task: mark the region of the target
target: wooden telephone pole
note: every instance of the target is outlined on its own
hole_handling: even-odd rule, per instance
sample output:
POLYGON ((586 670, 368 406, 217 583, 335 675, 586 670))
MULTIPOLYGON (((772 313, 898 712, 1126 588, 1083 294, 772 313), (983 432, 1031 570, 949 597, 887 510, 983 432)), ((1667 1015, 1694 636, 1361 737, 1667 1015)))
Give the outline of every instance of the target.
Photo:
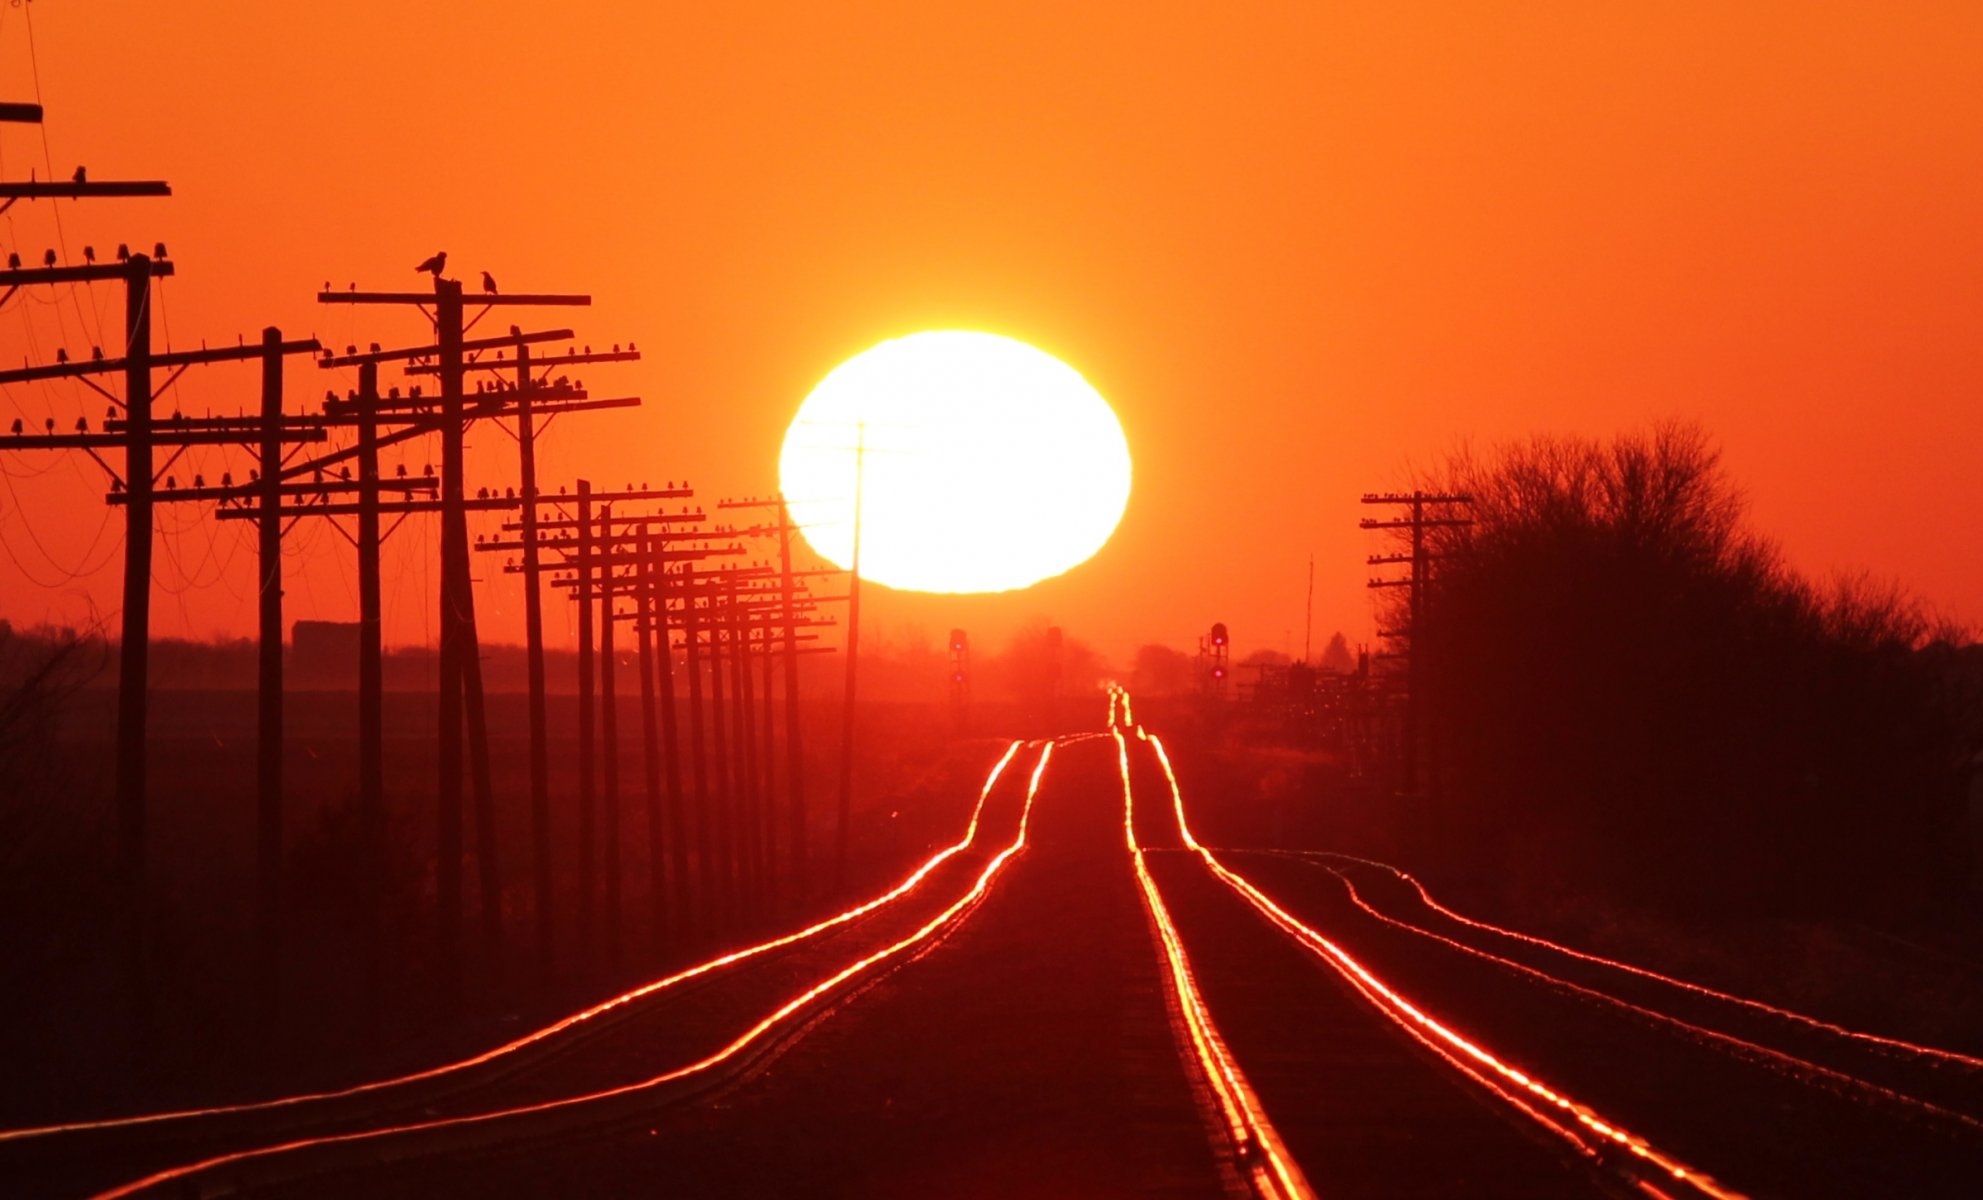
MULTIPOLYGON (((1409 553, 1367 556, 1368 565, 1410 564, 1410 574, 1402 579, 1370 579, 1366 585, 1371 588, 1407 588, 1407 624, 1403 630, 1386 632, 1384 636, 1400 638, 1406 644, 1407 688, 1403 720, 1401 790, 1416 793, 1420 774, 1421 741, 1425 723, 1423 629, 1432 576, 1432 556, 1426 544, 1426 530, 1471 525, 1471 519, 1446 515, 1454 505, 1471 504, 1471 496, 1415 491, 1408 493, 1369 493, 1360 498, 1362 504, 1402 508, 1405 515, 1393 518, 1364 518, 1358 523, 1363 530, 1407 530, 1409 553)), ((1431 787, 1437 789, 1437 769, 1425 771, 1431 787)))
MULTIPOLYGON (((531 399, 534 393, 551 385, 548 371, 556 367, 638 361, 641 356, 634 346, 594 354, 588 345, 583 352, 533 357, 529 342, 542 339, 525 337, 512 362, 505 362, 501 349, 491 358, 465 360, 463 370, 513 373, 509 386, 514 398, 522 502, 521 541, 524 583, 530 792, 533 839, 533 889, 535 901, 535 952, 540 980, 548 982, 555 975, 554 892, 550 847, 552 843, 547 710, 542 615, 541 567, 538 530, 539 492, 537 483, 536 442, 544 427, 537 420, 556 415, 540 411, 531 399)), ((409 375, 438 374, 439 364, 417 363, 406 370, 409 375)), ((612 407, 636 405, 638 399, 609 402, 612 407)))
MULTIPOLYGON (((486 730, 469 560, 465 468, 465 429, 471 417, 466 388, 466 304, 460 282, 435 274, 433 292, 319 292, 319 303, 416 307, 429 314, 437 335, 434 346, 421 350, 434 356, 440 389, 438 431, 442 440, 439 507, 441 519, 439 744, 436 808, 439 909, 437 957, 440 1000, 445 1010, 458 1009, 462 996, 464 751, 476 751, 470 768, 476 788, 477 829, 483 836, 478 857, 485 920, 499 920, 502 903, 495 856, 493 802, 489 794, 486 730)), ((589 306, 589 295, 514 294, 479 296, 476 303, 488 307, 589 306)), ((489 954, 499 953, 500 939, 487 939, 489 954)), ((393 353, 415 358, 411 351, 393 353)))
MULTIPOLYGON (((115 871, 121 885, 126 965, 142 1038, 149 1019, 146 802, 150 597, 155 507, 161 494, 157 450, 172 449, 166 468, 190 445, 245 444, 278 459, 285 444, 325 440, 323 429, 286 426, 281 416, 281 363, 286 355, 316 350, 315 341, 284 342, 277 330, 267 330, 260 345, 161 353, 152 348, 151 280, 175 273, 169 261, 121 251, 118 263, 0 271, 0 285, 8 296, 20 286, 118 280, 125 289, 125 343, 120 357, 105 358, 99 349, 89 362, 61 362, 0 372, 0 384, 64 378, 80 379, 111 401, 112 414, 99 434, 82 427, 70 434, 0 436, 0 450, 82 449, 112 475, 111 503, 124 507, 126 526, 114 775, 115 871), (255 359, 263 361, 262 417, 187 421, 176 414, 160 422, 154 415, 156 370, 174 369, 167 386, 190 366, 255 359), (91 376, 122 374, 121 398, 93 383, 91 376), (118 473, 96 452, 122 449, 123 469, 118 473)), ((265 1017, 273 1010, 279 900, 281 707, 264 697, 259 711, 257 945, 259 1007, 265 1017)), ((164 194, 163 185, 120 185, 140 190, 104 192, 76 183, 51 194, 37 185, 0 184, 7 206, 23 195, 64 194, 164 194)), ((261 582, 261 612, 279 611, 280 582, 264 567, 261 582)), ((279 629, 274 673, 280 686, 279 629)), ((265 682, 271 667, 265 651, 261 668, 265 682)))

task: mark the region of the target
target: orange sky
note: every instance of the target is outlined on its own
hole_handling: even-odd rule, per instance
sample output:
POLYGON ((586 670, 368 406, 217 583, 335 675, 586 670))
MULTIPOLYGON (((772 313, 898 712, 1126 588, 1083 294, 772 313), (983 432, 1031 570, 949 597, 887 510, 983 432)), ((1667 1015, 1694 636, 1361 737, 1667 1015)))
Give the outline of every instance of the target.
MULTIPOLYGON (((985 647, 1027 620, 1051 619, 1120 660, 1145 640, 1187 646, 1215 618, 1234 627, 1236 650, 1300 648, 1306 559, 1316 555, 1316 632, 1371 636, 1357 496, 1457 442, 1551 430, 1603 434, 1665 416, 1699 418, 1717 434, 1763 528, 1811 572, 1860 567, 1905 581, 1951 616, 1983 623, 1983 531, 1972 489, 1983 418, 1983 8, 1976 4, 1538 4, 1217 6, 1003 4, 966 18, 952 4, 549 5, 498 0, 280 5, 39 0, 0 8, 0 99, 33 99, 32 13, 49 158, 33 127, 0 128, 0 173, 170 179, 172 200, 21 204, 0 220, 0 243, 34 262, 46 246, 166 241, 179 268, 162 308, 175 347, 223 343, 272 323, 334 344, 409 341, 421 331, 404 317, 317 308, 318 284, 416 287, 411 265, 441 247, 462 279, 487 267, 511 290, 590 290, 597 307, 572 315, 591 344, 638 340, 647 361, 588 377, 595 394, 639 392, 648 406, 558 427, 543 451, 547 481, 588 474, 604 485, 688 475, 706 497, 771 490, 782 426, 816 379, 857 349, 920 328, 976 327, 1029 340, 1080 369, 1118 408, 1136 460, 1136 488, 1117 538, 1086 567, 1022 593, 962 601, 869 593, 870 629, 890 639, 967 625, 985 647)), ((0 614, 19 622, 114 613, 120 564, 96 469, 73 455, 8 456, 0 509, 0 614)), ((169 635, 252 632, 252 534, 176 505, 162 515, 154 630, 169 635)), ((0 363, 81 351, 116 320, 116 289, 17 297, 0 312, 0 363)), ((292 537, 291 616, 348 619, 355 605, 349 548, 321 527, 292 537)), ((387 549, 389 638, 417 642, 432 631, 433 529, 412 524, 387 549)), ((99 417, 104 404, 72 384, 0 388, 0 420, 99 417)), ((253 368, 213 368, 178 385, 187 413, 251 408, 253 368)), ((497 575, 479 591, 488 638, 521 636, 515 588, 497 575)), ((514 482, 508 441, 490 429, 472 439, 478 482, 514 482)), ((298 403, 322 395, 322 372, 299 369, 298 403)))

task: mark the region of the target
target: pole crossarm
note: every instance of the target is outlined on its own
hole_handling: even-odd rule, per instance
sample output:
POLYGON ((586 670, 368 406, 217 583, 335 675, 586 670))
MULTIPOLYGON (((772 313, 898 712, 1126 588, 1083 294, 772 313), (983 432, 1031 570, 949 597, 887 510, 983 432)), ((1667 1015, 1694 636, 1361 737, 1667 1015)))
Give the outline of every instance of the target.
MULTIPOLYGON (((130 269, 123 263, 27 268, 0 270, 0 287, 11 287, 98 281, 123 280, 129 277, 130 269)), ((176 273, 173 262, 153 260, 149 264, 149 274, 155 278, 172 276, 176 273)))
MULTIPOLYGON (((325 369, 427 358, 438 355, 442 348, 437 344, 398 348, 387 350, 374 349, 363 353, 350 352, 344 355, 325 354, 318 362, 319 367, 325 369)), ((465 353, 553 341, 570 341, 574 335, 572 330, 563 329, 526 333, 508 334, 489 338, 464 340, 460 346, 465 353)), ((431 373, 438 370, 438 365, 430 365, 431 370, 418 373, 431 373)))
POLYGON ((44 109, 40 103, 12 102, 0 102, 0 123, 41 124, 44 118, 44 109))
POLYGON ((1418 520, 1407 518, 1384 520, 1366 518, 1359 521, 1359 529, 1372 529, 1454 527, 1470 526, 1476 523, 1470 519, 1448 518, 1426 518, 1418 520))
MULTIPOLYGON (((439 409, 443 402, 442 396, 423 394, 414 395, 390 395, 369 401, 354 395, 343 398, 327 398, 323 405, 325 412, 335 414, 354 412, 365 406, 380 414, 439 409)), ((504 389, 473 393, 469 402, 475 403, 499 397, 506 402, 516 402, 527 398, 535 405, 590 400, 589 392, 573 387, 547 387, 527 389, 504 389)))
MULTIPOLYGON (((620 491, 595 491, 588 493, 592 504, 612 504, 646 500, 691 498, 694 494, 693 489, 684 483, 681 487, 647 488, 630 488, 620 491)), ((556 495, 540 494, 540 502, 577 501, 577 493, 561 492, 556 495)), ((540 522, 540 528, 559 528, 558 522, 540 522)), ((636 517, 631 519, 660 519, 657 517, 636 517)))
POLYGON ((1448 494, 1415 492, 1411 493, 1385 492, 1383 493, 1366 493, 1359 499, 1362 504, 1393 504, 1438 503, 1469 504, 1473 502, 1471 494, 1455 493, 1448 494))
MULTIPOLYGON (((276 514, 284 518, 302 516, 346 516, 359 514, 363 506, 355 503, 281 505, 276 514)), ((376 506, 376 512, 386 515, 442 512, 446 502, 441 500, 382 502, 376 506)), ((520 506, 521 501, 513 498, 490 497, 465 499, 457 502, 467 510, 479 511, 513 509, 520 506)), ((262 514, 261 508, 226 508, 214 514, 220 519, 254 519, 262 514)))
POLYGON ((154 354, 137 361, 123 357, 98 359, 87 362, 47 364, 0 372, 0 384, 123 372, 136 365, 163 368, 265 358, 270 352, 289 354, 314 352, 320 348, 315 338, 277 343, 273 348, 258 344, 224 348, 154 354))
MULTIPOLYGON (((674 544, 711 540, 706 531, 659 531, 653 534, 614 540, 610 545, 622 547, 636 547, 650 540, 663 543, 674 544)), ((523 538, 489 539, 477 543, 475 549, 493 552, 523 550, 527 544, 523 538)), ((561 554, 581 544, 577 537, 540 538, 534 543, 542 550, 561 554)), ((642 561, 638 549, 625 549, 615 562, 633 562, 642 561)), ((599 539, 593 538, 591 544, 600 545, 599 539)), ((513 523, 506 523, 504 529, 510 529, 513 523)))
MULTIPOLYGON (((664 562, 690 562, 737 552, 737 547, 712 547, 700 550, 662 552, 657 556, 647 556, 644 561, 651 562, 657 557, 664 562)), ((586 586, 595 593, 610 584, 621 590, 633 590, 638 581, 632 575, 604 580, 594 579, 586 586)), ((575 589, 580 585, 574 577, 558 576, 551 581, 551 586, 565 589, 575 589)), ((560 571, 574 569, 581 564, 580 560, 575 559, 546 566, 545 571, 560 571)), ((504 564, 504 573, 520 573, 524 568, 517 564, 504 564)), ((617 565, 626 565, 630 560, 614 560, 617 565)), ((598 566, 598 561, 587 559, 589 565, 598 566)))
MULTIPOLYGON (((332 304, 429 306, 437 301, 435 293, 397 292, 319 291, 318 303, 332 304)), ((504 294, 462 298, 463 307, 482 306, 510 307, 515 306, 561 306, 568 307, 591 306, 591 295, 573 294, 504 294)))
MULTIPOLYGON (((377 438, 376 448, 382 449, 443 431, 447 422, 444 415, 437 413, 419 413, 408 415, 381 417, 401 427, 377 438)), ((279 474, 281 479, 292 479, 359 457, 360 447, 351 446, 287 467, 279 474)), ((475 396, 464 415, 467 422, 514 415, 513 410, 504 406, 511 393, 488 393, 475 396)), ((639 398, 620 399, 548 403, 538 410, 540 416, 602 408, 638 407, 639 398)), ((359 423, 355 414, 316 419, 322 424, 346 425, 359 423)))
MULTIPOLYGON (((19 449, 119 449, 129 444, 127 434, 52 433, 24 434, 0 435, 0 450, 19 449)), ((151 438, 154 445, 167 446, 221 445, 235 444, 252 435, 254 431, 214 430, 178 430, 163 426, 151 438)), ((323 428, 286 430, 280 436, 286 443, 317 443, 325 441, 327 436, 323 428)))
POLYGON ((50 182, 37 181, 33 182, 0 182, 0 196, 10 204, 19 199, 61 198, 162 197, 172 195, 170 185, 163 181, 70 181, 50 182))
MULTIPOLYGON (((529 365, 532 369, 586 364, 639 361, 642 355, 636 350, 556 355, 530 359, 529 365)), ((481 359, 463 364, 463 371, 514 369, 518 364, 516 359, 481 359)), ((431 375, 440 373, 439 364, 419 363, 407 367, 403 373, 410 375, 431 375)), ((465 345, 472 347, 477 343, 471 342, 465 345)))
MULTIPOLYGON (((612 514, 595 518, 583 524, 595 528, 603 522, 613 525, 630 526, 669 524, 693 524, 705 522, 708 518, 706 513, 612 514)), ((538 531, 577 529, 581 523, 576 520, 541 520, 537 522, 538 531)), ((672 536, 709 537, 708 532, 676 535, 663 532, 656 535, 664 538, 672 536)), ((504 532, 520 531, 522 527, 520 521, 503 525, 504 532)), ((639 540, 640 534, 630 533, 623 539, 631 542, 639 540)), ((539 545, 550 545, 553 540, 540 538, 539 545)), ((538 501, 540 505, 551 501, 540 495, 538 501)))
MULTIPOLYGON (((231 501, 239 501, 245 504, 257 501, 265 490, 257 480, 242 484, 171 489, 158 491, 154 496, 154 501, 216 501, 224 505, 231 501)), ((357 481, 310 483, 282 482, 275 486, 280 495, 300 496, 357 491, 362 485, 357 481)), ((427 478, 379 480, 376 484, 381 490, 406 493, 435 490, 439 481, 427 478)), ((113 505, 127 503, 127 495, 122 492, 107 493, 106 502, 113 505)))
POLYGON ((1370 588, 1409 587, 1416 582, 1410 578, 1401 579, 1368 579, 1366 586, 1370 588))

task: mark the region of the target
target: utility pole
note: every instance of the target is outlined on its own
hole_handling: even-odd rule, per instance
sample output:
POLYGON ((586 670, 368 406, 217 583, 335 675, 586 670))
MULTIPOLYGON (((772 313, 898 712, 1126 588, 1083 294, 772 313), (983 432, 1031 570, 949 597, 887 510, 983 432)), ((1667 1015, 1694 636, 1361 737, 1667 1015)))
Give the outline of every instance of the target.
MULTIPOLYGON (((114 857, 123 959, 140 1045, 149 1039, 150 1004, 146 778, 150 584, 155 506, 161 494, 154 452, 163 446, 177 454, 190 445, 248 444, 266 454, 288 442, 324 440, 323 429, 288 429, 280 415, 281 356, 316 349, 315 342, 285 342, 272 330, 259 345, 184 352, 153 351, 151 279, 174 274, 170 262, 120 252, 115 264, 0 270, 0 295, 10 295, 21 286, 116 280, 124 284, 126 328, 122 356, 106 359, 99 350, 89 362, 67 362, 0 371, 0 384, 110 374, 123 375, 122 416, 116 398, 93 383, 89 385, 112 400, 112 414, 98 434, 81 427, 74 433, 37 436, 19 432, 0 438, 0 450, 82 449, 112 475, 111 504, 124 506, 126 525, 114 779, 114 857), (259 358, 264 362, 263 417, 187 421, 175 415, 160 428, 153 415, 155 369, 174 369, 173 379, 188 366, 259 358), (124 451, 122 477, 96 453, 100 450, 124 451)), ((260 723, 256 948, 258 1013, 272 1013, 280 840, 280 613, 279 584, 261 597, 265 621, 269 604, 276 604, 275 680, 277 693, 272 712, 265 694, 257 713, 260 723)), ((1 211, 23 195, 41 195, 34 185, 0 184, 1 211)), ((265 649, 261 666, 266 687, 270 662, 265 649)), ((164 194, 143 189, 129 194, 164 194)))
POLYGON ((579 783, 578 818, 579 849, 578 862, 578 946, 581 969, 589 974, 592 967, 595 875, 594 854, 595 745, 594 686, 593 573, 596 557, 593 546, 593 521, 590 480, 580 479, 576 483, 578 559, 576 584, 578 653, 577 662, 578 689, 579 783))
MULTIPOLYGON (((136 511, 127 511, 114 778, 114 869, 120 892, 117 902, 122 959, 141 1056, 148 1044, 151 1015, 146 910, 146 724, 152 512, 148 501, 152 484, 150 280, 173 272, 160 245, 155 256, 136 255, 115 264, 0 271, 0 304, 24 286, 123 279, 125 287, 125 406, 137 415, 138 427, 123 440, 126 480, 143 479, 136 511)), ((22 199, 170 196, 170 186, 162 181, 85 181, 80 170, 73 181, 0 181, 0 214, 22 199)), ((45 111, 40 103, 0 103, 0 123, 41 125, 45 111)), ((95 456, 95 447, 79 443, 79 447, 95 456)))
MULTIPOLYGON (((429 313, 436 332, 435 359, 441 399, 437 432, 442 436, 441 529, 439 756, 437 796, 438 988, 443 1009, 458 1010, 463 996, 463 878, 463 752, 472 753, 484 950, 490 971, 500 976, 501 879, 494 836, 495 826, 466 525, 465 430, 470 417, 466 393, 465 302, 461 284, 436 273, 432 292, 319 292, 319 303, 415 307, 429 313), (469 743, 464 747, 464 721, 469 743)), ((478 296, 484 312, 494 307, 589 306, 589 295, 525 294, 478 296)))
POLYGON ((835 856, 835 892, 843 894, 847 885, 855 732, 861 579, 860 572, 865 454, 865 422, 857 423, 855 489, 850 576, 849 622, 846 637, 846 669, 835 856))
MULTIPOLYGON (((640 618, 643 589, 653 585, 647 576, 646 540, 673 541, 692 536, 683 532, 651 533, 650 526, 703 521, 703 514, 621 513, 617 506, 631 502, 692 496, 690 488, 632 488, 618 492, 594 491, 589 481, 580 481, 576 517, 527 516, 525 521, 504 524, 505 533, 522 533, 519 539, 496 538, 477 542, 477 551, 525 551, 525 565, 507 564, 505 572, 543 572, 542 553, 564 556, 549 569, 571 569, 573 578, 553 582, 585 597, 579 610, 581 743, 590 746, 595 727, 594 715, 602 715, 615 726, 607 736, 609 748, 617 745, 617 707, 613 698, 603 713, 596 713, 591 702, 595 672, 605 685, 613 665, 593 659, 587 648, 595 644, 593 600, 600 601, 599 618, 605 620, 600 654, 612 655, 611 621, 640 618), (634 603, 634 612, 616 613, 614 597, 627 595, 634 603)), ((581 875, 592 877, 587 848, 595 843, 586 804, 581 804, 581 875)), ((581 793, 592 795, 594 758, 580 749, 581 793)), ((609 865, 609 921, 619 923, 618 884, 609 865)), ((608 758, 608 790, 617 796, 617 759, 608 758)), ((581 903, 589 906, 597 888, 581 884, 581 903)), ((664 819, 655 800, 650 815, 651 827, 658 828, 664 819)), ((539 497, 539 503, 561 508, 569 497, 539 497)), ((591 908, 587 906, 580 937, 590 938, 591 908)), ((612 841, 607 842, 608 856, 618 856, 612 841)), ((672 731, 672 696, 668 696, 669 722, 672 731)), ((616 819, 609 814, 609 839, 616 819)), ((645 735, 642 744, 658 754, 645 735)), ((656 899, 657 913, 665 907, 656 899)))
MULTIPOLYGON (((1368 565, 1409 564, 1411 574, 1403 579, 1369 579, 1368 588, 1406 587, 1407 624, 1404 630, 1386 632, 1384 636, 1402 638, 1406 645, 1407 687, 1402 726, 1401 791, 1416 793, 1420 774, 1420 744, 1426 718, 1423 631, 1432 575, 1426 532, 1430 529, 1471 526, 1471 519, 1446 515, 1456 505, 1471 504, 1469 495, 1436 493, 1415 490, 1409 493, 1369 493, 1360 498, 1363 504, 1404 509, 1404 517, 1361 519, 1360 528, 1368 530, 1404 530, 1408 535, 1409 553, 1367 556, 1368 565)), ((1437 790, 1437 768, 1426 772, 1430 785, 1437 790)))
MULTIPOLYGON (((799 676, 799 633, 797 577, 793 564, 792 536, 796 528, 790 517, 789 507, 782 495, 768 500, 722 501, 720 508, 774 509, 776 522, 772 529, 778 540, 779 566, 779 595, 782 602, 786 781, 785 816, 789 885, 794 895, 803 897, 808 891, 808 822, 800 713, 799 676)), ((766 718, 766 756, 770 762, 769 737, 770 723, 766 718)), ((764 803, 772 804, 772 792, 767 785, 764 803)), ((768 653, 771 626, 768 620, 765 632, 768 653)), ((767 683, 766 710, 771 705, 767 683)))
MULTIPOLYGON (((541 496, 537 481, 536 442, 543 429, 536 421, 546 413, 535 397, 564 390, 561 379, 552 385, 547 374, 551 368, 589 364, 639 361, 640 354, 631 344, 624 352, 616 344, 610 352, 562 353, 536 358, 529 347, 536 342, 571 338, 570 329, 543 334, 524 334, 513 328, 511 338, 467 343, 475 351, 514 342, 518 350, 513 363, 506 362, 499 347, 492 358, 464 360, 462 371, 514 372, 509 394, 514 397, 521 491, 523 504, 521 548, 523 553, 531 821, 533 846, 534 950, 539 981, 547 984, 555 978, 555 932, 547 705, 542 618, 542 572, 537 525, 541 496)), ((638 405, 638 398, 565 404, 558 411, 638 405)), ((409 376, 439 374, 439 364, 418 362, 406 369, 409 376)))

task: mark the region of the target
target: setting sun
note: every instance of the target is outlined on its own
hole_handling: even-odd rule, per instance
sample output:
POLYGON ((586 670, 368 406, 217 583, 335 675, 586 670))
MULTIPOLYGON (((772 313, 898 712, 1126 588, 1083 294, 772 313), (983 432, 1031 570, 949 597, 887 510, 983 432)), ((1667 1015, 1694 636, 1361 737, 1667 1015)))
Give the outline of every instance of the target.
POLYGON ((1077 566, 1105 545, 1124 512, 1130 489, 1131 460, 1121 425, 1105 400, 1078 372, 1048 354, 1009 338, 975 331, 923 332, 884 342, 836 367, 807 397, 787 431, 780 462, 780 479, 793 513, 815 550, 842 567, 852 565, 857 479, 861 513, 860 574, 890 587, 931 592, 993 592, 1022 588, 1077 566))

